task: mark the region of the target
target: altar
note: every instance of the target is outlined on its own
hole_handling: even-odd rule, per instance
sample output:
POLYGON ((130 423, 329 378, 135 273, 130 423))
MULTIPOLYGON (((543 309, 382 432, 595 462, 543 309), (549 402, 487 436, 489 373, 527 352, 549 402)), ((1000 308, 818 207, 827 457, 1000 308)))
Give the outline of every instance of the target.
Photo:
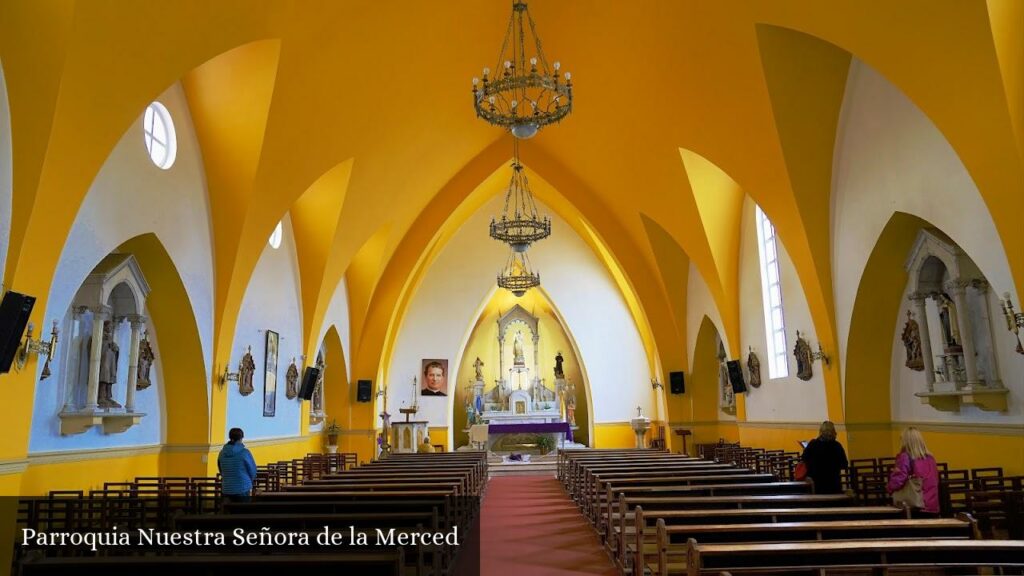
MULTIPOLYGON (((539 376, 539 347, 540 341, 538 319, 517 304, 498 319, 498 377, 490 389, 486 389, 482 368, 483 363, 478 357, 474 365, 476 373, 465 393, 467 414, 466 431, 479 425, 487 425, 486 445, 488 450, 495 452, 518 452, 527 447, 539 449, 541 453, 548 452, 556 446, 579 448, 584 446, 574 443, 576 387, 563 376, 561 352, 557 354, 553 386, 539 376)), ((476 446, 484 444, 482 438, 476 446)))

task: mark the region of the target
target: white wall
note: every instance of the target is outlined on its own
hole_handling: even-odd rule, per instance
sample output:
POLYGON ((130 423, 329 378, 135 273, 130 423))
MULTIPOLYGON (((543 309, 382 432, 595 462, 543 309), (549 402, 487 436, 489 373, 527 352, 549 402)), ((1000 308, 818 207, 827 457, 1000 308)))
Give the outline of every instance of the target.
POLYGON ((11 132, 9 109, 9 104, 2 64, 0 62, 0 282, 3 282, 8 249, 12 210, 13 168, 11 132))
POLYGON ((770 380, 769 372, 757 231, 755 220, 755 204, 748 195, 744 202, 741 224, 740 267, 740 306, 741 360, 745 368, 749 346, 753 347, 761 362, 762 385, 758 388, 748 386, 746 398, 746 417, 748 421, 783 422, 820 422, 828 419, 825 386, 820 360, 813 363, 813 377, 805 382, 796 377, 796 364, 792 351, 796 342, 796 330, 800 333, 816 351, 818 342, 809 308, 796 270, 781 240, 777 240, 787 348, 786 353, 790 376, 770 380))
MULTIPOLYGON (((177 83, 157 99, 168 108, 175 124, 178 145, 176 163, 167 171, 153 165, 144 146, 141 122, 143 111, 115 147, 90 188, 65 243, 48 295, 45 324, 65 318, 73 297, 86 277, 100 260, 127 240, 145 233, 155 233, 177 268, 189 297, 195 315, 207 368, 211 357, 213 303, 212 258, 209 212, 201 157, 182 88, 177 83)), ((81 435, 60 437, 57 414, 63 402, 57 383, 62 381, 59 364, 52 363, 53 377, 36 385, 30 452, 137 445, 159 443, 162 437, 159 405, 147 404, 146 424, 122 434, 102 435, 95 429, 81 435)), ((139 394, 139 402, 162 393, 158 382, 139 394)), ((156 371, 165 355, 154 345, 156 371)), ((155 340, 160 327, 151 325, 150 331, 155 340)), ((122 357, 127 358, 127 346, 122 346, 122 357)))
POLYGON ((302 316, 298 263, 290 217, 282 219, 283 229, 282 242, 277 250, 266 244, 249 282, 237 320, 231 357, 231 371, 237 371, 239 362, 250 345, 255 367, 253 382, 254 391, 247 396, 241 396, 237 382, 228 383, 227 415, 224 434, 232 427, 241 427, 249 439, 297 436, 300 431, 301 400, 297 397, 290 400, 285 397, 286 384, 285 375, 289 365, 294 357, 301 376, 303 363, 300 357, 303 353, 302 316), (279 334, 275 417, 264 417, 264 400, 266 345, 267 329, 279 334))
POLYGON ((699 331, 705 315, 711 320, 719 334, 727 351, 729 350, 729 341, 717 306, 706 283, 692 259, 689 266, 687 293, 687 346, 689 363, 692 370, 699 331))
POLYGON ((322 343, 325 335, 331 326, 335 326, 340 338, 345 359, 346 379, 351 380, 351 341, 349 307, 347 285, 343 277, 337 286, 324 316, 323 323, 319 331, 317 342, 322 343))
MULTIPOLYGON (((931 121, 891 83, 864 63, 855 59, 851 64, 839 125, 833 170, 832 207, 832 260, 836 318, 840 345, 840 359, 844 367, 854 303, 865 265, 880 234, 895 211, 917 215, 940 229, 968 253, 991 284, 993 293, 1016 292, 1003 247, 988 211, 972 180, 954 151, 931 121)), ((1003 377, 1005 383, 1024 379, 1024 369, 1018 366, 1003 377)), ((1011 339, 1003 328, 996 331, 997 340, 1011 339)))
MULTIPOLYGON (((530 250, 533 267, 540 272, 543 287, 553 305, 557 308, 576 343, 587 375, 594 404, 592 414, 595 423, 629 421, 639 404, 647 414, 654 414, 654 398, 650 391, 650 372, 641 338, 627 306, 613 279, 598 258, 567 224, 545 206, 539 206, 542 213, 551 215, 553 234, 530 250)), ((448 358, 450 372, 460 365, 461 355, 482 307, 490 295, 497 273, 506 260, 509 251, 486 236, 491 215, 500 212, 503 197, 495 197, 468 219, 439 254, 413 296, 398 334, 387 377, 389 411, 394 415, 404 400, 408 404, 411 399, 411 379, 418 372, 422 358, 448 358)), ((448 399, 421 397, 418 419, 429 420, 432 426, 447 426, 450 420, 453 382, 450 377, 448 399)))

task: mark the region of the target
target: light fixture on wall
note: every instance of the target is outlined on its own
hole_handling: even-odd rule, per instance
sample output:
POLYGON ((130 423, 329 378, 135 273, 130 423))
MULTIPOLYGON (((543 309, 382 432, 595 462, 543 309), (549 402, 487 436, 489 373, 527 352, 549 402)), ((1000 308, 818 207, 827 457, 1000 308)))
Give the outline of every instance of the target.
POLYGON ((508 259, 504 268, 497 277, 497 285, 511 292, 518 297, 522 297, 529 289, 540 285, 540 275, 531 270, 528 256, 526 252, 518 252, 511 250, 508 259))
POLYGON ((230 372, 228 366, 230 364, 230 360, 224 367, 224 371, 220 378, 218 383, 222 391, 228 382, 235 382, 239 381, 240 377, 240 372, 230 372))
POLYGON ((16 366, 19 371, 23 369, 27 362, 28 358, 31 354, 43 355, 47 358, 40 376, 40 380, 44 380, 51 375, 49 365, 51 360, 55 354, 59 331, 57 321, 54 321, 49 341, 37 340, 33 339, 34 325, 32 322, 28 322, 26 337, 18 351, 16 358, 16 366))
POLYGON ((1021 354, 1024 354, 1024 346, 1021 342, 1020 335, 1021 328, 1024 328, 1024 313, 1019 313, 1015 311, 1013 304, 1010 298, 1010 293, 1006 292, 1001 303, 1007 325, 1008 330, 1012 332, 1017 338, 1017 344, 1016 351, 1021 354))
POLYGON ((497 61, 496 71, 492 76, 490 68, 484 67, 482 78, 473 77, 473 103, 477 116, 496 126, 508 128, 516 138, 531 138, 542 127, 559 121, 571 112, 573 99, 571 73, 564 73, 564 82, 560 76, 560 63, 556 61, 549 67, 526 2, 521 0, 513 0, 512 13, 497 61), (532 50, 528 56, 527 47, 532 50))
POLYGON ((821 360, 826 367, 830 367, 831 363, 831 359, 823 350, 819 341, 818 352, 812 352, 811 356, 812 360, 821 360))
POLYGON ((489 233, 492 238, 509 244, 513 251, 520 253, 524 252, 534 243, 551 235, 551 220, 546 216, 541 218, 538 213, 527 178, 519 157, 518 141, 514 141, 512 173, 500 219, 492 218, 489 228, 489 233))

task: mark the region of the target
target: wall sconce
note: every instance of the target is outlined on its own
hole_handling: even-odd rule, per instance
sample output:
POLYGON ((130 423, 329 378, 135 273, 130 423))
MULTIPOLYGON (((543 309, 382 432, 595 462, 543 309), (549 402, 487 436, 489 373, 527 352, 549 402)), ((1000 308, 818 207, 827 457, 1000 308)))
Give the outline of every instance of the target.
POLYGON ((831 363, 831 359, 823 350, 819 341, 819 348, 817 352, 812 352, 811 356, 812 360, 821 360, 826 367, 830 367, 831 363))
POLYGON ((219 385, 222 391, 228 382, 235 382, 239 381, 240 377, 240 372, 230 372, 227 364, 226 363, 224 371, 219 381, 219 385))
POLYGON ((658 381, 657 378, 652 378, 651 381, 652 388, 653 390, 664 389, 664 388, 663 384, 658 381))
POLYGON ((27 333, 25 339, 16 356, 16 366, 19 371, 23 369, 27 362, 29 355, 34 354, 41 355, 45 355, 47 359, 44 366, 39 380, 43 380, 51 375, 49 365, 51 358, 55 355, 59 332, 58 327, 58 322, 54 321, 51 333, 51 337, 49 341, 33 340, 34 324, 30 321, 27 326, 27 333))
POLYGON ((1003 295, 1004 298, 1001 303, 1004 314, 1007 324, 1007 329, 1013 333, 1017 338, 1018 342, 1016 350, 1019 353, 1024 354, 1024 345, 1022 345, 1020 338, 1020 330, 1024 325, 1024 313, 1019 313, 1015 311, 1010 297, 1010 293, 1008 292, 1003 295))

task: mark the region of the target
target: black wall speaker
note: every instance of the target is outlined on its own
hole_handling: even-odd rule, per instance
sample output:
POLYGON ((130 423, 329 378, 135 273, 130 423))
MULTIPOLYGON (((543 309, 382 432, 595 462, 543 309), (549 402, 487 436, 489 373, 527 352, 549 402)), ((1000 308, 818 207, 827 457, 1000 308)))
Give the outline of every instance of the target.
POLYGON ((299 397, 304 400, 310 400, 313 395, 318 378, 319 380, 320 370, 316 367, 306 367, 304 373, 300 390, 299 397))
POLYGON ((9 371, 17 351, 20 347, 25 328, 36 299, 33 297, 11 291, 4 293, 3 299, 0 303, 0 373, 5 373, 9 371))
POLYGON ((357 402, 370 402, 372 394, 372 380, 358 380, 357 385, 357 402))
POLYGON ((670 390, 672 394, 681 394, 685 393, 685 375, 683 371, 669 372, 670 390))
POLYGON ((734 393, 743 393, 747 391, 747 388, 745 383, 741 365, 738 360, 731 360, 727 362, 727 368, 730 382, 732 386, 734 393))

